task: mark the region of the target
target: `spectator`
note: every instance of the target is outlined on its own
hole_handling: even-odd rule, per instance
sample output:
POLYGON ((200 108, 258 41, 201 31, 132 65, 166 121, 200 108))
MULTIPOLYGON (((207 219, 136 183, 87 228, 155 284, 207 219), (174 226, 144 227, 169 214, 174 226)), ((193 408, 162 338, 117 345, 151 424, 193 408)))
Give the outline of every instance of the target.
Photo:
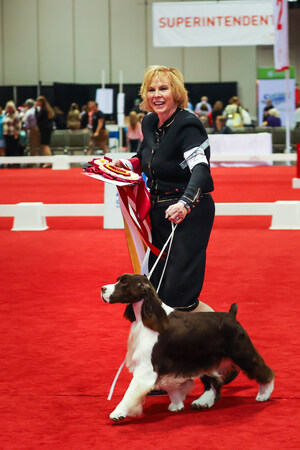
POLYGON ((298 102, 296 106, 296 108, 294 116, 294 128, 300 128, 300 102, 298 102))
POLYGON ((205 128, 207 128, 211 127, 213 123, 211 114, 208 110, 208 106, 204 103, 200 106, 198 117, 202 123, 205 128))
POLYGON ((232 131, 230 127, 226 125, 226 120, 228 119, 224 116, 220 116, 222 115, 216 117, 215 125, 214 134, 232 134, 232 131))
POLYGON ((66 129, 66 121, 64 112, 57 106, 56 105, 53 109, 54 113, 54 117, 53 119, 55 127, 55 129, 59 130, 63 130, 66 129))
POLYGON ((107 146, 108 142, 109 134, 105 126, 105 119, 104 115, 98 108, 97 102, 93 101, 88 101, 88 112, 83 115, 81 119, 81 124, 82 128, 88 128, 92 130, 92 133, 90 141, 89 150, 88 154, 93 154, 96 146, 103 150, 104 154, 108 152, 108 148, 107 146))
POLYGON ((217 117, 222 115, 224 110, 223 103, 223 102, 219 100, 215 102, 212 109, 212 116, 213 126, 215 126, 216 120, 217 117))
POLYGON ((230 127, 233 131, 234 130, 240 127, 243 127, 243 121, 241 113, 241 109, 239 99, 236 95, 229 100, 229 104, 225 107, 224 114, 227 118, 226 125, 230 127))
POLYGON ((267 126, 272 127, 277 127, 281 126, 281 122, 280 115, 279 111, 275 108, 273 108, 268 111, 269 114, 266 121, 263 123, 267 126))
MULTIPOLYGON (((37 105, 36 112, 37 122, 40 132, 41 140, 41 144, 42 154, 45 156, 51 156, 50 142, 51 136, 53 129, 53 124, 54 112, 52 108, 47 100, 44 96, 39 96, 37 99, 37 105)), ((51 164, 47 163, 41 167, 46 168, 51 167, 51 164)))
MULTIPOLYGON (((3 135, 3 123, 4 117, 2 108, 0 105, 0 156, 5 156, 5 139, 3 135)), ((1 167, 3 167, 2 165, 1 167)))
POLYGON ((21 129, 21 123, 18 112, 17 112, 15 104, 13 101, 7 101, 5 109, 5 113, 3 121, 3 133, 5 140, 6 156, 22 156, 22 150, 19 144, 19 140, 21 129))
POLYGON ((263 122, 265 122, 266 121, 269 114, 269 110, 273 108, 274 108, 274 107, 271 100, 270 99, 266 99, 265 102, 266 106, 264 107, 263 114, 263 122))
POLYGON ((140 98, 136 98, 134 101, 134 104, 131 110, 132 111, 136 112, 138 114, 142 112, 142 110, 140 108, 141 100, 140 98))
POLYGON ((198 115, 200 111, 201 106, 204 104, 208 107, 208 111, 210 112, 212 111, 212 107, 211 106, 208 102, 208 98, 207 96, 203 96, 202 95, 201 100, 198 104, 196 104, 195 110, 195 114, 198 115))
POLYGON ((67 117, 67 128, 73 130, 77 130, 81 128, 81 122, 80 118, 81 118, 79 106, 75 103, 72 103, 69 111, 67 117))
POLYGON ((143 135, 141 129, 141 123, 138 115, 135 111, 131 111, 129 115, 129 125, 127 131, 127 135, 126 137, 130 153, 131 152, 137 152, 140 146, 140 144, 143 138, 143 135))
POLYGON ((29 155, 34 156, 39 155, 40 137, 40 132, 37 124, 37 120, 35 112, 35 101, 29 98, 25 102, 24 108, 25 112, 23 120, 25 129, 26 130, 29 143, 29 155))

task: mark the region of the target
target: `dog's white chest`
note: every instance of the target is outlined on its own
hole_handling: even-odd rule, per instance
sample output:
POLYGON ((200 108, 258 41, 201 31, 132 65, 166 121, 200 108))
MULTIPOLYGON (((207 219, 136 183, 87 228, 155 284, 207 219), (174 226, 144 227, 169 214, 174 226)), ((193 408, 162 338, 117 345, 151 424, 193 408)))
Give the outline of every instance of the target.
POLYGON ((126 359, 126 364, 130 372, 134 372, 136 367, 142 364, 151 364, 151 357, 153 348, 158 339, 158 333, 145 327, 141 321, 135 321, 132 325, 128 340, 128 345, 126 359))

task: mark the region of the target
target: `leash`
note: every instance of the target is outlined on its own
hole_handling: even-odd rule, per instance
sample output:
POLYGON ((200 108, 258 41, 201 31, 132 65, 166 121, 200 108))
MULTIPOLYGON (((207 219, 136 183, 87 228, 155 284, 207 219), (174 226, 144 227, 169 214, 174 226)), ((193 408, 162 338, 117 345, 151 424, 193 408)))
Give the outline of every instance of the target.
MULTIPOLYGON (((158 285, 157 292, 158 294, 161 284, 162 280, 164 276, 165 271, 168 261, 173 241, 174 235, 176 229, 178 224, 174 225, 172 221, 171 223, 172 229, 170 234, 162 249, 155 262, 151 269, 151 270, 147 277, 149 281, 158 263, 168 244, 170 242, 166 259, 163 269, 161 277, 158 285)), ((120 374, 126 362, 126 358, 125 358, 118 370, 116 374, 110 389, 109 394, 107 398, 110 401, 113 395, 114 389, 120 374)))

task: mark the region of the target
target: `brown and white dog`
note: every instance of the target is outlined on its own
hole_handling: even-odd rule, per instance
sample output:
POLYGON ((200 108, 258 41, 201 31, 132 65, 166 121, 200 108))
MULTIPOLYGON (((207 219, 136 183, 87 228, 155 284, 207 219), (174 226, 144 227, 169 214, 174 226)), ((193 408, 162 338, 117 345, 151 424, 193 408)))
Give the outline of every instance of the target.
POLYGON ((203 394, 191 404, 194 409, 211 408, 220 397, 220 391, 229 366, 236 365, 251 379, 255 379, 260 386, 256 401, 268 401, 274 387, 274 372, 266 364, 253 345, 247 333, 236 319, 237 305, 233 304, 228 313, 214 312, 201 312, 197 313, 179 312, 161 302, 149 280, 143 275, 124 274, 118 278, 117 283, 103 286, 101 290, 102 299, 108 303, 121 303, 128 304, 123 315, 132 322, 126 359, 127 368, 133 373, 133 378, 122 400, 109 417, 116 422, 125 418, 141 415, 145 397, 153 388, 167 390, 171 402, 168 409, 173 412, 183 410, 185 397, 194 385, 193 379, 200 377, 205 389, 203 394))

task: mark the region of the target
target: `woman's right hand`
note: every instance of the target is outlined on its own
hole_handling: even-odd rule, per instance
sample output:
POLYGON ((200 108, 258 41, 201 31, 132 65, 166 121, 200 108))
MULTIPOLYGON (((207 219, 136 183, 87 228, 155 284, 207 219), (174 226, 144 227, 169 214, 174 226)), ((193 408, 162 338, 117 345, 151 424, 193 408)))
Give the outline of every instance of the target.
POLYGON ((123 167, 120 161, 118 160, 112 160, 110 163, 112 166, 121 168, 123 167))

